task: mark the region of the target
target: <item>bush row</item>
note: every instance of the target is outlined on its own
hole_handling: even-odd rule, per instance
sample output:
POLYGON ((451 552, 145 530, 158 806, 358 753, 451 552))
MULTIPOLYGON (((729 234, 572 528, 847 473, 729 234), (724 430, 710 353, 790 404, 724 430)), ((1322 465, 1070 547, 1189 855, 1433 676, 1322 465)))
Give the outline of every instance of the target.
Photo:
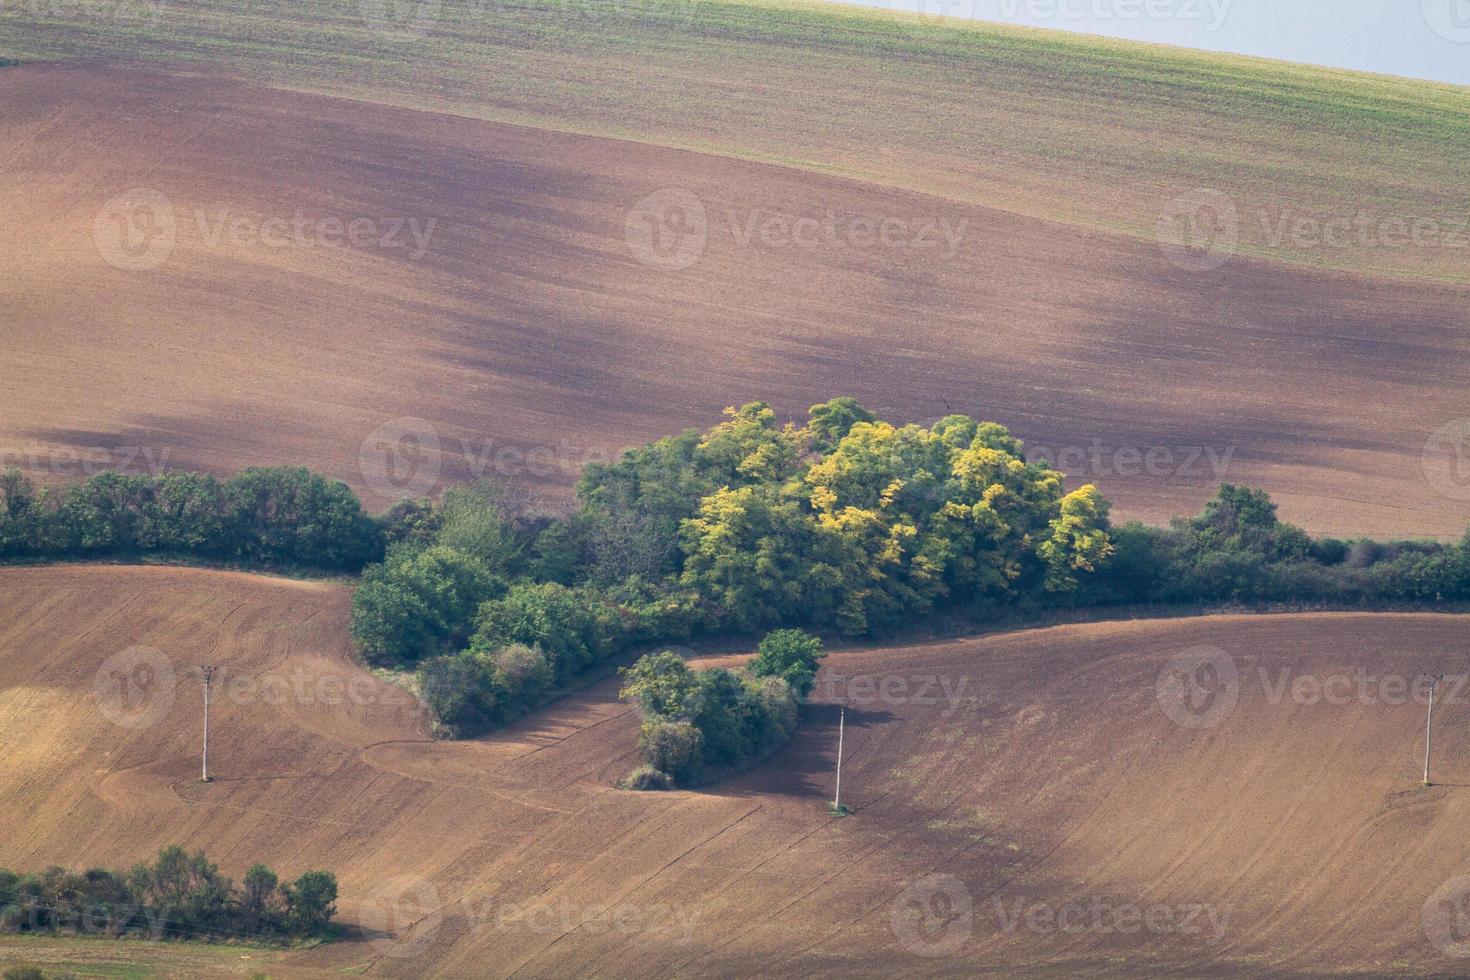
POLYGON ((162 848, 153 863, 142 862, 123 874, 98 868, 77 874, 55 866, 37 874, 18 874, 0 868, 0 932, 77 932, 116 937, 142 933, 153 939, 171 938, 216 941, 247 939, 278 941, 319 937, 325 932, 335 912, 337 881, 329 871, 308 871, 289 884, 280 881, 275 873, 259 863, 247 871, 239 888, 199 851, 191 855, 175 844, 162 848))
POLYGON ((622 783, 631 789, 664 789, 704 782, 744 768, 770 755, 789 740, 797 728, 799 699, 809 692, 821 655, 817 638, 793 629, 769 634, 746 672, 721 668, 694 670, 671 650, 645 656, 624 671, 625 683, 619 697, 636 702, 642 717, 638 745, 645 762, 622 783))
POLYGON ((1436 603, 1470 600, 1470 533, 1460 543, 1347 541, 1327 538, 1314 540, 1300 529, 1277 519, 1276 506, 1264 491, 1226 484, 1197 518, 1174 521, 1168 528, 1150 528, 1133 522, 1113 529, 1110 535, 1115 551, 1107 566, 1068 599, 1079 604, 1146 603, 1193 603, 1294 601, 1357 605, 1411 602, 1436 603))
POLYGON ((0 560, 95 558, 130 558, 153 554, 186 559, 235 562, 277 568, 355 571, 383 556, 383 533, 379 523, 364 515, 359 500, 345 484, 328 480, 303 468, 254 468, 224 481, 194 472, 135 477, 103 472, 82 482, 38 489, 14 468, 0 475, 0 560))

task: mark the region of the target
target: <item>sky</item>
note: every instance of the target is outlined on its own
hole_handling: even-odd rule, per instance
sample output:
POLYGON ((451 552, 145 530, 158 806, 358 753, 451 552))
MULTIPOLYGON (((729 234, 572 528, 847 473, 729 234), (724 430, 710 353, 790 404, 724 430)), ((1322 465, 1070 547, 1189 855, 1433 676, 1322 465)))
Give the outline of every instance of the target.
POLYGON ((1470 85, 1470 0, 851 0, 865 5, 1058 29, 1381 73, 1470 85))

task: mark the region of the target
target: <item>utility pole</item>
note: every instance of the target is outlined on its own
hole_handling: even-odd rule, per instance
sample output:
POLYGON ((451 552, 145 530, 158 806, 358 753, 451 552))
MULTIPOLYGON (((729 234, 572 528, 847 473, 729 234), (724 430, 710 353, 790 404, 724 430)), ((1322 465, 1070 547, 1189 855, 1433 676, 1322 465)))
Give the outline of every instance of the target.
POLYGON ((212 778, 209 773, 208 762, 209 716, 210 695, 212 678, 216 669, 212 664, 200 667, 204 685, 204 715, 202 765, 202 774, 201 778, 203 782, 211 782, 212 778))
POLYGON ((834 814, 843 815, 845 811, 840 801, 841 771, 845 725, 845 704, 841 709, 839 721, 839 741, 836 776, 836 790, 832 807, 834 814))
POLYGON ((1432 714, 1435 690, 1443 675, 1430 675, 1431 685, 1429 694, 1426 724, 1426 746, 1424 767, 1423 786, 1431 786, 1430 773, 1430 760, 1432 741, 1432 714))

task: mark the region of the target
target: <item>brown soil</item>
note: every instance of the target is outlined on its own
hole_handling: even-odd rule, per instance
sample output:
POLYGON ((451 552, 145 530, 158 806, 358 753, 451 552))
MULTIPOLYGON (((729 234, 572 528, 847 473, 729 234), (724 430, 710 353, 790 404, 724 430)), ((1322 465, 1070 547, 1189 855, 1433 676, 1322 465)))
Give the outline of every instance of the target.
POLYGON ((1467 674, 1463 619, 1433 614, 1304 614, 1089 624, 908 647, 839 651, 829 657, 797 740, 761 768, 700 792, 628 793, 612 786, 635 762, 636 719, 608 681, 506 731, 473 743, 431 743, 415 705, 356 666, 344 641, 347 589, 194 569, 82 567, 0 570, 0 867, 125 865, 172 841, 206 849, 234 876, 259 859, 288 874, 325 866, 340 875, 346 940, 286 956, 273 976, 357 969, 384 976, 765 975, 1139 975, 1436 972, 1456 967, 1435 943, 1439 886, 1467 870, 1470 760, 1462 686, 1443 688, 1435 722, 1436 787, 1420 789, 1424 706, 1395 687, 1429 671, 1467 674), (1217 649, 1208 696, 1183 716, 1159 676, 1172 657, 1202 646, 1217 649), (176 673, 171 689, 159 671, 124 704, 104 663, 137 645, 158 649, 176 673), (198 782, 199 686, 187 670, 203 661, 219 664, 210 785, 198 782), (855 812, 839 820, 825 813, 833 788, 838 701, 847 702, 843 799, 855 812), (1153 913, 1148 925, 1114 930, 1129 909, 1153 913), (121 708, 152 723, 116 725, 121 708))
POLYGON ((423 491, 477 473, 524 478, 556 497, 585 461, 690 425, 707 425, 725 405, 761 398, 798 417, 810 403, 846 392, 895 419, 928 421, 955 410, 1006 423, 1033 447, 1075 451, 1063 460, 1076 482, 1097 481, 1122 516, 1159 520, 1195 509, 1222 478, 1267 486, 1289 517, 1319 532, 1446 536, 1465 530, 1464 486, 1447 496, 1424 475, 1424 445, 1440 427, 1466 414, 1462 382, 1470 371, 1465 288, 1308 271, 1238 258, 1206 275, 1176 268, 1151 244, 783 167, 253 87, 239 82, 71 65, 10 68, 0 73, 0 203, 19 232, 0 241, 0 329, 4 334, 0 454, 50 480, 85 472, 75 455, 145 471, 152 461, 225 473, 255 463, 304 463, 351 482, 378 508, 386 441, 378 427, 408 415, 429 423, 441 446, 408 484, 423 491), (176 213, 176 246, 160 267, 135 273, 107 265, 94 241, 99 208, 135 187, 164 193, 176 213), (692 267, 667 273, 638 262, 626 236, 630 209, 654 190, 689 190, 706 208, 708 242, 692 267), (933 219, 963 231, 957 250, 869 246, 822 237, 812 247, 763 243, 758 224, 772 214, 826 218, 858 218, 933 219), (381 235, 395 219, 438 220, 420 258, 406 228, 393 247, 267 246, 250 233, 232 245, 228 222, 297 216, 370 221, 381 235))

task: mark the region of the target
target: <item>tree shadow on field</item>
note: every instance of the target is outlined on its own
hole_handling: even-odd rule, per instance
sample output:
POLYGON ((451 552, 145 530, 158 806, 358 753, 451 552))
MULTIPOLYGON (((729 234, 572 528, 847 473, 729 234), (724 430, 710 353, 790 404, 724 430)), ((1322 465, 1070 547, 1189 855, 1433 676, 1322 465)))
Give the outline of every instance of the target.
MULTIPOLYGON (((799 727, 792 740, 749 772, 710 787, 706 792, 729 797, 748 797, 773 793, 814 801, 829 800, 835 784, 841 705, 834 703, 808 703, 801 706, 799 727)), ((894 720, 896 716, 885 710, 847 707, 844 726, 844 783, 853 765, 855 750, 865 741, 866 730, 894 720)))

